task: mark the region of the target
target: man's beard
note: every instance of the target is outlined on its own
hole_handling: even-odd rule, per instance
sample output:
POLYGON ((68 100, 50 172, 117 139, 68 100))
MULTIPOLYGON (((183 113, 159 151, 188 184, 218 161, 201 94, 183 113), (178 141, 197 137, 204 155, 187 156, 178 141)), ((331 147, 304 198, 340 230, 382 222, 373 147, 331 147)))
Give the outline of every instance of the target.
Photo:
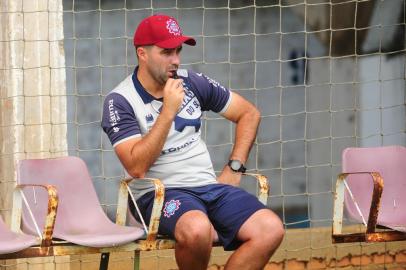
POLYGON ((152 68, 149 68, 149 72, 154 80, 159 84, 161 85, 165 85, 167 80, 168 80, 168 75, 167 77, 166 72, 164 73, 160 72, 156 69, 152 68))

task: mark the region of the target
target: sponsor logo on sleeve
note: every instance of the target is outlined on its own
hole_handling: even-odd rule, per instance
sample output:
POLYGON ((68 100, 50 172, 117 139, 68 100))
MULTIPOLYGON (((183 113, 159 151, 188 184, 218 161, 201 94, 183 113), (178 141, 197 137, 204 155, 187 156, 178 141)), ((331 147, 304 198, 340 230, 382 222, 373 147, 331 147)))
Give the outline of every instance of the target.
POLYGON ((226 91, 225 87, 223 86, 219 83, 213 79, 207 76, 202 74, 203 73, 196 73, 199 77, 203 77, 207 79, 209 83, 218 88, 223 89, 221 90, 226 91))
POLYGON ((116 126, 120 120, 119 114, 117 110, 115 110, 114 105, 114 100, 112 99, 110 99, 108 103, 109 115, 109 120, 110 124, 113 128, 113 131, 116 133, 120 130, 118 126, 117 128, 116 126))

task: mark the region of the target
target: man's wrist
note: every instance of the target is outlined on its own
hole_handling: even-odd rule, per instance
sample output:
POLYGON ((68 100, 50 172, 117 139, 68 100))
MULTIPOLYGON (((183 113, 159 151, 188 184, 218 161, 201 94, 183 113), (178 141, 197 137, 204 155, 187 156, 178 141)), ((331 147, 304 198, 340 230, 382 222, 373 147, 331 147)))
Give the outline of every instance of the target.
POLYGON ((244 165, 240 160, 236 159, 230 159, 227 165, 233 172, 240 173, 245 173, 246 169, 244 165))
POLYGON ((176 116, 177 115, 177 111, 173 110, 172 110, 168 107, 164 105, 163 105, 162 109, 160 113, 161 118, 162 117, 164 117, 168 120, 173 121, 173 120, 176 116))

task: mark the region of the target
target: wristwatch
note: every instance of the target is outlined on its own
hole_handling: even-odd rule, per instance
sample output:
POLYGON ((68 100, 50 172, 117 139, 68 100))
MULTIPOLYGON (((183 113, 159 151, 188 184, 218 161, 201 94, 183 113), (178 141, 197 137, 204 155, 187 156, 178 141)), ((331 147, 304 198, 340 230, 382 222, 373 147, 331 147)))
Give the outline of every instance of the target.
POLYGON ((237 172, 245 173, 246 169, 242 163, 240 162, 242 161, 236 160, 229 160, 228 165, 231 169, 232 171, 237 172))

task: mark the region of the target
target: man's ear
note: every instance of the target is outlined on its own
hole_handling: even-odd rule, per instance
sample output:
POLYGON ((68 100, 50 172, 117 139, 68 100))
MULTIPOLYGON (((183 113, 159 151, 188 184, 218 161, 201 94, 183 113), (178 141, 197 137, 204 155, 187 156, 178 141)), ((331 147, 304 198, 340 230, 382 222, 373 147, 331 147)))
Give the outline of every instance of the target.
POLYGON ((147 56, 147 51, 145 47, 139 46, 141 47, 137 47, 136 49, 136 53, 140 61, 141 60, 145 61, 145 59, 147 56))

